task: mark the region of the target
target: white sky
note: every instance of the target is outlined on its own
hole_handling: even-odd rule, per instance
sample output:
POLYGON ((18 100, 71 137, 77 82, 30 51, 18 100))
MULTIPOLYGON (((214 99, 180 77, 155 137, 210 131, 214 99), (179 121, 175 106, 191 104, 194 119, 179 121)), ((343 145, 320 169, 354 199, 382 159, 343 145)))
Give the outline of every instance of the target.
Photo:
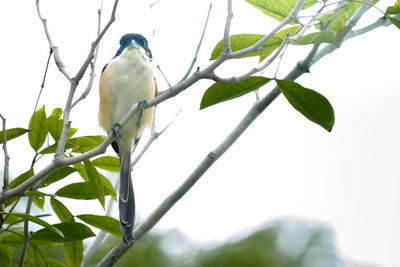
MULTIPOLYGON (((400 116, 398 71, 400 31, 392 25, 347 42, 337 51, 315 64, 310 73, 297 80, 304 86, 318 91, 327 97, 335 108, 336 121, 332 132, 328 133, 298 114, 281 95, 194 187, 156 226, 161 229, 178 228, 192 240, 199 242, 217 242, 239 234, 246 234, 256 227, 274 219, 284 217, 297 218, 333 227, 340 255, 357 261, 374 263, 380 266, 400 266, 400 214, 400 116)), ((254 101, 254 94, 201 111, 198 110, 201 97, 211 82, 203 81, 158 108, 157 123, 159 130, 170 121, 181 108, 181 113, 168 130, 150 149, 135 170, 134 179, 138 216, 145 217, 178 185, 183 181, 206 154, 219 144, 244 115, 254 101)), ((192 1, 162 0, 150 11, 147 1, 120 1, 116 20, 101 44, 97 71, 116 53, 120 36, 128 32, 140 32, 150 39, 153 28, 156 32, 150 44, 156 64, 160 65, 171 83, 177 82, 187 70, 197 45, 208 9, 209 1, 192 1)), ((49 49, 33 1, 26 2, 23 7, 19 1, 5 1, 0 10, 1 37, 0 50, 2 81, 0 111, 7 119, 8 127, 27 127, 40 85, 49 49)), ((42 14, 47 18, 52 37, 70 74, 74 75, 84 60, 96 33, 98 1, 71 1, 42 1, 42 14)), ((231 33, 267 33, 276 23, 241 0, 234 2, 234 17, 231 33)), ((103 134, 97 124, 98 78, 89 97, 78 105, 71 114, 72 126, 79 128, 78 135, 103 134)), ((226 15, 226 1, 214 1, 209 25, 196 66, 206 67, 213 47, 221 39, 226 15)), ((69 87, 65 79, 56 69, 52 61, 40 105, 45 104, 48 115, 54 107, 63 107, 69 87)), ((9 142, 12 175, 28 170, 33 155, 22 140, 9 142)), ((305 54, 308 47, 288 47, 279 71, 281 79, 305 54)), ((256 63, 256 58, 224 66, 219 73, 228 76, 241 74, 256 63)), ((102 211, 98 202, 90 201, 82 207, 82 201, 69 201, 67 205, 76 214, 102 211)), ((369 17, 361 22, 364 26, 382 16, 373 9, 369 17)), ((105 0, 103 26, 108 19, 110 7, 113 1, 105 0)), ((166 89, 166 83, 158 76, 160 90, 166 89)), ((271 77, 275 71, 275 64, 265 75, 271 77)), ((79 88, 77 96, 85 89, 85 79, 79 88)), ((263 96, 272 87, 268 86, 260 91, 263 96)), ((44 158, 37 167, 45 165, 49 159, 44 158)), ((394 1, 381 1, 382 8, 394 1)))

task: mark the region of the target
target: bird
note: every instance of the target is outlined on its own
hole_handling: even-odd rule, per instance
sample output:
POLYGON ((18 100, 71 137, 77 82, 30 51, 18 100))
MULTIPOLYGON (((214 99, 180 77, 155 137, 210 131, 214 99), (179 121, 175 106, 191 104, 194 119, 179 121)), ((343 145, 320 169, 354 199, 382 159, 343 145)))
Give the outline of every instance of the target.
POLYGON ((120 40, 120 46, 117 52, 110 62, 104 66, 100 79, 99 90, 99 111, 98 115, 99 125, 109 134, 114 133, 114 140, 111 144, 113 148, 118 155, 120 160, 119 212, 120 225, 124 244, 129 244, 133 239, 133 229, 135 217, 135 201, 131 175, 131 154, 136 147, 145 128, 151 125, 153 119, 154 107, 150 107, 145 109, 143 104, 155 97, 157 90, 156 82, 154 78, 152 66, 152 54, 147 41, 143 35, 136 33, 129 33, 122 36, 120 40), (136 103, 141 109, 121 128, 119 122, 136 103))

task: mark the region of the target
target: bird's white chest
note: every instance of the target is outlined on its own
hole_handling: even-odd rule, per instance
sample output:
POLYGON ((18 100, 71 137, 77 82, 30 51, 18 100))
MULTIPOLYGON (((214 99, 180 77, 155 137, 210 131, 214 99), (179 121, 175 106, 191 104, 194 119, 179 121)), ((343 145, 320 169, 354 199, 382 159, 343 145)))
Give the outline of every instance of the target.
POLYGON ((144 58, 139 58, 135 60, 130 60, 123 58, 115 58, 108 66, 114 75, 108 80, 108 87, 115 107, 114 114, 114 120, 117 121, 121 120, 123 116, 127 113, 132 106, 140 101, 154 97, 154 83, 153 72, 149 62, 144 58))

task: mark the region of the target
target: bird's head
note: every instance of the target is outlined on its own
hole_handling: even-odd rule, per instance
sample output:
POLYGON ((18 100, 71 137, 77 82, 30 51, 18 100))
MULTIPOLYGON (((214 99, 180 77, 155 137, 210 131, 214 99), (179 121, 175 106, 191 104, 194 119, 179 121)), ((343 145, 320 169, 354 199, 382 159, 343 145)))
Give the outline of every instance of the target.
POLYGON ((152 55, 151 51, 148 46, 148 43, 145 37, 140 34, 136 34, 130 33, 121 37, 120 42, 120 47, 116 54, 116 56, 118 56, 126 49, 130 50, 133 49, 139 50, 143 49, 144 53, 151 59, 152 59, 152 55))

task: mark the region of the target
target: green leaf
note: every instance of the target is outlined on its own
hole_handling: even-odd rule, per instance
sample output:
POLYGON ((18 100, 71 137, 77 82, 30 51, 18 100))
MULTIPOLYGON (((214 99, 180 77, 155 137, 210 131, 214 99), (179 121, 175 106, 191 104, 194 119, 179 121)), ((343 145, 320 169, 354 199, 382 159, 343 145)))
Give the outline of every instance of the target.
POLYGON ((41 186, 41 187, 45 187, 66 177, 72 173, 76 172, 77 171, 75 168, 69 167, 63 167, 54 171, 49 175, 41 186))
POLYGON ((113 156, 102 156, 104 157, 97 158, 92 161, 92 164, 96 167, 106 170, 114 172, 119 172, 120 170, 120 163, 118 158, 113 156))
POLYGON ((62 109, 60 108, 55 108, 54 110, 53 108, 52 115, 53 116, 54 116, 59 119, 61 117, 62 113, 62 109))
MULTIPOLYGON (((33 242, 31 239, 29 242, 28 250, 25 258, 25 262, 24 262, 26 266, 38 266, 36 265, 38 262, 42 262, 41 266, 45 266, 47 265, 43 265, 44 257, 43 253, 40 250, 39 245, 42 246, 46 246, 46 244, 51 244, 47 242, 43 243, 44 242, 33 242), (36 263, 31 261, 26 258, 32 258, 36 259, 36 263)), ((3 246, 21 248, 22 244, 24 240, 23 234, 25 234, 21 231, 13 231, 9 233, 4 235, 1 235, 0 240, 0 247, 3 246)), ((3 256, 0 248, 0 264, 3 257, 3 256)), ((12 255, 14 253, 12 253, 8 255, 12 255)))
POLYGON ((69 131, 67 138, 67 140, 70 140, 72 137, 78 130, 77 128, 70 128, 69 131))
POLYGON ((86 172, 85 166, 84 165, 80 163, 76 163, 74 166, 74 167, 78 172, 81 177, 82 177, 84 181, 89 182, 89 178, 86 172))
MULTIPOLYGON (((24 236, 23 238, 24 232, 22 231, 14 231, 9 233, 0 235, 0 244, 4 244, 8 246, 14 247, 21 248, 22 244, 24 240, 24 236)), ((41 247, 59 247, 58 243, 43 241, 34 241, 30 240, 30 243, 41 247)))
POLYGON ((74 217, 64 204, 54 198, 50 198, 50 203, 55 213, 62 223, 63 222, 67 222, 74 221, 74 217))
POLYGON ((400 29, 400 20, 396 18, 390 16, 386 16, 396 27, 400 29))
POLYGON ((278 86, 280 90, 292 106, 310 120, 316 123, 321 126, 328 131, 331 131, 334 123, 334 111, 330 103, 324 96, 317 92, 307 88, 305 88, 291 80, 276 80, 278 86))
POLYGON ((42 196, 34 196, 32 199, 34 204, 38 207, 43 211, 44 211, 45 198, 42 196))
POLYGON ((104 231, 110 233, 119 237, 123 237, 122 236, 120 228, 120 224, 118 220, 114 218, 108 216, 104 216, 87 214, 82 214, 84 215, 78 215, 77 217, 86 223, 91 225, 104 231))
POLYGON ((94 234, 90 228, 85 225, 81 223, 71 222, 65 222, 61 223, 52 225, 63 232, 64 238, 63 238, 51 231, 47 228, 44 228, 32 234, 31 237, 32 240, 36 240, 54 242, 64 242, 82 240, 94 236, 94 234))
MULTIPOLYGON (((297 2, 297 0, 247 0, 245 1, 249 3, 261 11, 265 14, 271 17, 280 21, 284 20, 289 14, 292 10, 297 2)), ((317 3, 317 0, 306 0, 303 6, 303 9, 307 8, 317 3)))
POLYGON ((14 253, 12 248, 8 246, 4 245, 0 243, 0 266, 12 266, 13 253, 14 253))
MULTIPOLYGON (((66 186, 60 189, 55 193, 57 196, 70 198, 77 199, 87 199, 85 200, 93 199, 97 199, 98 195, 94 191, 90 182, 81 182, 79 183, 73 183, 66 186)), ((111 192, 105 187, 104 186, 104 191, 105 195, 111 195, 116 192, 111 192)))
POLYGON ((318 44, 325 43, 333 43, 335 39, 335 32, 331 31, 327 30, 329 31, 322 31, 308 34, 304 36, 299 40, 294 42, 292 42, 292 44, 299 45, 318 44))
POLYGON ((11 215, 17 216, 26 220, 28 220, 35 223, 45 227, 45 229, 47 229, 52 232, 56 235, 60 236, 61 238, 63 237, 63 233, 60 230, 46 222, 34 216, 22 213, 15 213, 15 212, 11 215))
POLYGON ((6 224, 10 226, 14 224, 16 224, 20 222, 20 221, 24 221, 22 220, 19 217, 15 216, 11 215, 13 214, 9 214, 9 215, 4 222, 6 224))
POLYGON ((112 196, 115 201, 116 199, 116 194, 112 184, 111 183, 105 176, 100 173, 99 174, 100 178, 102 182, 104 189, 105 195, 110 195, 112 196))
MULTIPOLYGON (((29 131, 28 129, 20 128, 13 128, 6 130, 6 140, 9 141, 22 135, 29 131)), ((4 143, 3 142, 3 131, 0 131, 0 144, 4 143)))
POLYGON ((64 254, 68 264, 68 266, 73 267, 80 267, 83 257, 83 242, 84 241, 81 240, 77 241, 65 242, 63 245, 64 250, 64 254))
POLYGON ((9 247, 21 247, 22 244, 24 240, 23 235, 24 234, 23 231, 15 231, 15 233, 9 233, 0 235, 0 244, 3 244, 9 247))
POLYGON ((24 259, 24 264, 25 266, 34 267, 40 267, 47 266, 47 261, 46 263, 45 257, 43 253, 38 246, 34 246, 30 245, 27 250, 26 256, 24 259))
MULTIPOLYGON (((262 45, 261 49, 259 51, 242 56, 241 58, 248 57, 256 56, 260 56, 260 62, 267 57, 276 49, 280 46, 283 40, 287 33, 293 35, 301 26, 295 26, 288 28, 282 30, 275 35, 262 45)), ((265 36, 261 34, 239 34, 230 36, 231 48, 232 51, 238 51, 253 45, 265 36)), ((223 47, 223 41, 221 40, 215 47, 212 52, 210 60, 215 60, 219 56, 222 51, 223 47)))
POLYGON ((78 153, 82 153, 87 152, 91 150, 101 144, 105 138, 104 136, 98 135, 96 136, 88 136, 78 137, 70 139, 67 143, 73 144, 72 145, 72 152, 78 153))
POLYGON ((105 205, 105 196, 103 184, 96 169, 93 165, 90 160, 85 160, 84 163, 85 169, 87 174, 89 178, 89 182, 94 190, 99 200, 104 209, 105 205))
MULTIPOLYGON (((6 222, 8 225, 10 227, 15 224, 21 223, 24 222, 24 219, 20 219, 20 217, 16 216, 12 215, 14 214, 9 214, 9 216, 7 218, 6 222)), ((51 216, 51 214, 40 214, 42 215, 37 215, 34 217, 40 218, 44 217, 51 216)))
POLYGON ((239 97, 250 92, 258 89, 262 86, 268 83, 271 79, 259 76, 251 76, 242 81, 228 84, 224 84, 216 83, 212 85, 207 89, 202 98, 200 106, 200 109, 203 109, 219 103, 239 97))
POLYGON ((59 189, 55 194, 60 197, 63 197, 77 199, 87 199, 85 200, 92 199, 96 199, 97 197, 96 193, 94 191, 89 182, 80 182, 76 183, 73 183, 65 186, 59 189))
POLYGON ((11 187, 9 188, 14 188, 18 186, 27 180, 34 175, 34 171, 35 170, 31 169, 23 173, 11 181, 9 185, 11 187))
POLYGON ((41 192, 37 191, 27 191, 26 193, 25 191, 25 196, 33 197, 33 201, 43 212, 44 208, 45 200, 45 196, 48 196, 53 197, 54 195, 41 192))
MULTIPOLYGON (((99 136, 88 136, 78 137, 70 139, 71 136, 75 133, 77 129, 73 128, 71 128, 69 132, 69 134, 65 147, 66 150, 72 148, 72 152, 77 153, 83 153, 91 150, 101 144, 105 138, 105 136, 97 135, 99 136)), ((57 144, 53 144, 39 152, 41 154, 46 154, 55 153, 57 148, 57 144)))
POLYGON ((8 207, 12 204, 21 197, 14 197, 10 199, 5 202, 4 205, 6 207, 8 207))
POLYGON ((400 14, 400 0, 397 0, 394 6, 391 6, 387 7, 386 12, 388 14, 400 14))
MULTIPOLYGON (((54 145, 51 145, 45 148, 38 153, 42 154, 48 154, 55 153, 57 149, 57 144, 52 144, 54 145)), ((67 143, 66 142, 65 149, 73 148, 72 147, 72 145, 67 143)))
POLYGON ((63 123, 64 125, 62 118, 60 121, 59 117, 58 117, 54 115, 50 115, 47 119, 46 121, 47 127, 51 135, 56 143, 58 143, 59 140, 63 129, 63 123))
POLYGON ((32 117, 29 124, 30 126, 32 123, 32 118, 33 120, 32 130, 28 134, 29 142, 31 146, 36 152, 41 148, 45 141, 46 137, 48 130, 47 132, 46 117, 45 108, 43 105, 43 107, 36 111, 34 115, 32 117))

